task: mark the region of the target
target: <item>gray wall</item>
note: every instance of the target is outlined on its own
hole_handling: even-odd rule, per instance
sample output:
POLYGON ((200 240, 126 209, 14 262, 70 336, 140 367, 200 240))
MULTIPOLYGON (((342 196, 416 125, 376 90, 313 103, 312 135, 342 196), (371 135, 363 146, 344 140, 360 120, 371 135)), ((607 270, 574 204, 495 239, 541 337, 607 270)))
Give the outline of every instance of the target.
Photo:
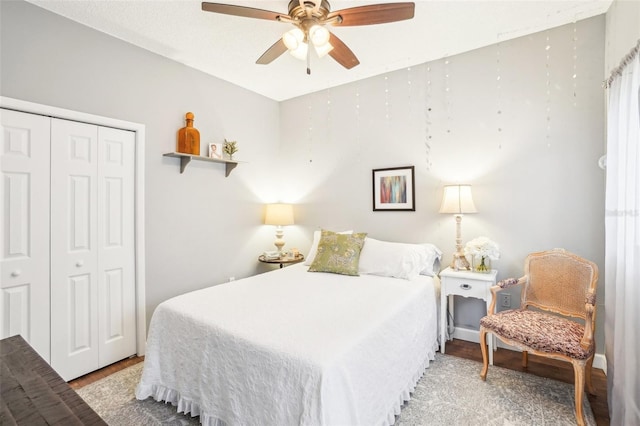
POLYGON ((606 15, 606 61, 605 68, 607 79, 611 70, 619 65, 621 60, 630 52, 640 38, 640 1, 634 0, 614 0, 606 15))
MULTIPOLYGON (((603 104, 604 16, 576 22, 575 32, 572 24, 448 58, 283 102, 281 106, 281 144, 283 173, 296 179, 286 179, 290 197, 298 202, 305 224, 311 229, 319 227, 365 231, 375 238, 412 242, 433 242, 445 251, 445 262, 450 261, 455 245, 454 217, 438 213, 444 183, 471 183, 478 213, 464 216, 462 223, 463 242, 484 234, 499 243, 503 257, 493 265, 499 270, 498 278, 520 277, 527 253, 561 247, 597 262, 604 277, 604 173, 596 164, 604 149, 603 104), (416 212, 372 212, 371 169, 408 165, 416 165, 416 212), (428 154, 425 143, 428 139, 431 148, 428 154), (574 46, 576 55, 574 79, 574 46)), ((455 325, 476 329, 485 307, 480 300, 457 298, 455 325)), ((601 320, 597 328, 599 352, 603 350, 601 320)), ((602 313, 604 298, 597 300, 602 313)), ((513 300, 516 304, 520 293, 514 293, 513 300)))
MULTIPOLYGON (((148 318, 159 302, 180 293, 267 270, 254 260, 259 252, 272 248, 273 230, 261 224, 263 203, 279 200, 296 203, 296 225, 285 229, 287 246, 307 251, 314 228, 357 229, 381 239, 412 242, 429 241, 444 249, 446 263, 454 250, 454 217, 437 213, 444 183, 471 182, 478 213, 463 218, 463 241, 484 234, 501 244, 502 258, 493 265, 500 270, 499 278, 521 275, 523 258, 530 252, 561 246, 604 266, 604 174, 596 165, 604 149, 602 73, 604 66, 604 16, 577 22, 576 97, 573 96, 573 24, 497 45, 422 65, 393 72, 329 90, 278 103, 80 25, 29 4, 0 1, 1 26, 1 95, 145 124, 147 132, 146 160, 147 308, 148 318), (193 162, 181 176, 176 159, 162 158, 162 153, 174 150, 176 130, 182 126, 185 111, 194 111, 203 144, 229 138, 239 141, 238 159, 246 160, 226 179, 220 166, 193 162), (416 166, 416 212, 371 212, 371 169, 405 165, 416 166), (547 98, 546 37, 550 36, 550 93, 547 98), (500 60, 501 89, 497 91, 498 56, 500 60), (428 129, 430 150, 425 149, 428 129), (551 125, 547 136, 547 114, 551 125)), ((484 309, 480 301, 458 299, 456 323, 475 329, 484 309)))
POLYGON ((261 224, 264 201, 274 201, 272 191, 275 183, 271 170, 278 144, 279 126, 279 107, 276 102, 86 27, 22 1, 1 1, 1 95, 10 97, 103 116, 141 123, 146 126, 146 303, 148 320, 158 303, 178 294, 227 281, 230 276, 238 278, 260 272, 256 259, 260 251, 271 247, 272 232, 261 224), (195 112, 195 126, 201 133, 202 154, 208 142, 223 142, 225 138, 239 141, 238 159, 247 163, 241 164, 225 179, 223 165, 192 161, 183 175, 179 173, 179 160, 161 156, 175 150, 177 130, 184 126, 184 116, 187 111, 195 112))

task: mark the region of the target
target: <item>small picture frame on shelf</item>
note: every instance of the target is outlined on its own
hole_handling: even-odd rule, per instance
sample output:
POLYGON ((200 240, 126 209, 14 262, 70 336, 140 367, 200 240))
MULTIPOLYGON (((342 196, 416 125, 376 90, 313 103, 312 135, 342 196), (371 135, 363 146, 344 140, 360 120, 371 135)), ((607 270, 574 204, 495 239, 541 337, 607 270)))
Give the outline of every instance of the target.
POLYGON ((218 159, 222 159, 223 157, 223 153, 222 144, 220 143, 209 143, 208 156, 210 158, 218 159))

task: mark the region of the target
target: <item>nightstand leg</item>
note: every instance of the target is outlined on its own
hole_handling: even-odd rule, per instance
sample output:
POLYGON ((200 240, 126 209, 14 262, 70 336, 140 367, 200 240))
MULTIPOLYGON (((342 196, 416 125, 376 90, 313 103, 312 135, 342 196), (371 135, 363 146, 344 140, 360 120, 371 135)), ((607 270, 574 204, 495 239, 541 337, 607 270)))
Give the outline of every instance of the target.
POLYGON ((444 295, 444 292, 441 293, 440 310, 440 350, 443 355, 445 352, 446 338, 447 316, 447 305, 446 301, 448 297, 444 295))
POLYGON ((448 312, 452 319, 452 327, 453 331, 451 335, 449 336, 451 341, 452 339, 453 341, 453 333, 455 333, 455 326, 454 317, 455 319, 454 312, 454 295, 448 295, 448 312))

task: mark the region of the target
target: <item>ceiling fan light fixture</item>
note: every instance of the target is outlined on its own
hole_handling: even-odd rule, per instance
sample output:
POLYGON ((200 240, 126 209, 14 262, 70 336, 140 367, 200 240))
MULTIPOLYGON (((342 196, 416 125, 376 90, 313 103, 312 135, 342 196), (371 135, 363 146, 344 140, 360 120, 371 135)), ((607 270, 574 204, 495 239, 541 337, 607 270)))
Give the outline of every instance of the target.
POLYGON ((330 34, 328 30, 324 27, 316 24, 312 26, 309 30, 309 37, 315 46, 322 46, 328 43, 330 38, 330 34))
POLYGON ((303 31, 299 28, 295 28, 283 34, 282 39, 286 47, 291 51, 293 51, 299 48, 301 44, 305 44, 304 41, 304 35, 303 31))
POLYGON ((325 56, 330 52, 333 50, 333 46, 329 43, 325 43, 325 44, 319 46, 314 44, 314 47, 317 54, 319 58, 321 58, 325 56))
POLYGON ((297 48, 289 50, 290 54, 296 58, 302 60, 306 60, 308 51, 308 44, 304 42, 302 42, 298 44, 297 48))

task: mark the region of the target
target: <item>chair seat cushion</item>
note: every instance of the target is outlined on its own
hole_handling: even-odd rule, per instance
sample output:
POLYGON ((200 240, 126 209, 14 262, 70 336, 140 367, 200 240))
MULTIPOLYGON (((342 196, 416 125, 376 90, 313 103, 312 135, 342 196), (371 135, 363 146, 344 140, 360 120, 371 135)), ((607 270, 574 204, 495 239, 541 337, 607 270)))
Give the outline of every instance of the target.
POLYGON ((509 310, 486 316, 481 319, 480 325, 496 335, 519 343, 530 348, 541 352, 561 354, 577 359, 588 359, 594 352, 594 344, 586 349, 581 346, 580 342, 584 334, 584 326, 568 319, 532 310, 509 310))

